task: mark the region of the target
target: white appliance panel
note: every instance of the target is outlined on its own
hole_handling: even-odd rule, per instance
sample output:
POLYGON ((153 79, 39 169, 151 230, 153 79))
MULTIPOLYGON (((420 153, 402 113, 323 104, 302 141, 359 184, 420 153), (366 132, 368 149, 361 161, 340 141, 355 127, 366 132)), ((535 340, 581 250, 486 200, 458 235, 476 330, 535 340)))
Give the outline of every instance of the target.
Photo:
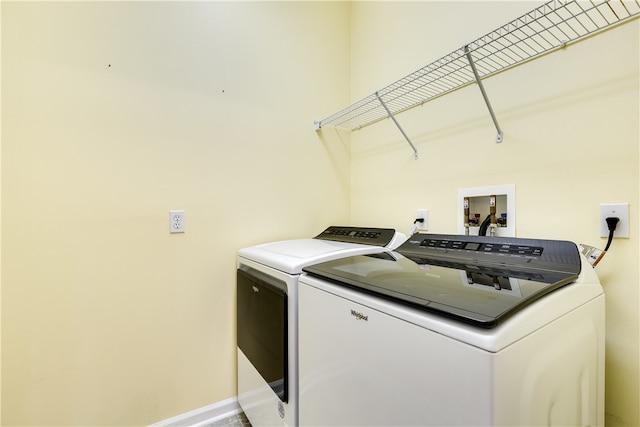
MULTIPOLYGON (((237 351, 238 371, 238 401, 249 420, 255 426, 298 426, 298 403, 299 399, 298 382, 298 281, 303 267, 313 264, 348 256, 379 253, 388 248, 396 248, 407 239, 402 233, 387 229, 393 236, 386 247, 377 245, 375 238, 370 239, 371 244, 366 244, 329 240, 318 238, 280 241, 239 249, 236 266, 240 269, 249 268, 265 274, 285 283, 287 290, 287 311, 288 321, 287 328, 288 398, 286 402, 282 402, 257 369, 239 347, 237 351)), ((324 233, 331 229, 338 229, 342 227, 329 227, 324 233)), ((366 233, 377 229, 363 229, 366 233)))
POLYGON ((438 333, 429 331, 400 319, 310 286, 300 286, 299 300, 301 309, 299 320, 302 333, 300 338, 300 426, 393 426, 408 425, 406 421, 429 420, 431 425, 487 425, 492 417, 491 399, 483 388, 491 379, 491 357, 479 349, 461 343, 438 333), (452 395, 453 399, 444 400, 439 397, 443 394, 452 395), (447 374, 453 371, 460 375, 453 376, 447 374))
POLYGON ((375 253, 380 251, 382 247, 369 245, 314 239, 296 239, 269 243, 241 249, 238 253, 240 258, 253 260, 278 270, 291 274, 300 274, 305 266, 330 260, 344 256, 375 253))
MULTIPOLYGON (((238 401, 244 412, 250 420, 260 420, 261 425, 275 425, 292 426, 297 425, 298 413, 298 359, 297 348, 298 322, 289 321, 287 325, 289 341, 288 350, 288 378, 289 390, 287 402, 282 402, 267 383, 260 373, 239 348, 237 357, 238 363, 238 401)), ((287 286, 288 300, 298 301, 298 278, 250 260, 243 260, 242 265, 249 267, 284 282, 287 286)), ((287 304, 288 319, 298 319, 298 304, 287 304)))
POLYGON ((297 425, 295 414, 291 410, 297 408, 295 402, 283 403, 265 381, 249 360, 239 348, 238 351, 237 359, 238 367, 238 400, 246 416, 251 420, 260 420, 261 425, 268 426, 292 426, 297 425))
POLYGON ((301 276, 299 290, 299 370, 300 392, 299 413, 301 426, 373 425, 558 425, 604 425, 604 294, 591 267, 585 266, 579 280, 544 297, 544 301, 525 308, 503 324, 493 329, 476 328, 355 291, 306 275, 301 276))
POLYGON ((575 308, 551 323, 495 354, 495 369, 494 396, 495 417, 493 425, 604 426, 604 323, 604 294, 599 297, 575 308))

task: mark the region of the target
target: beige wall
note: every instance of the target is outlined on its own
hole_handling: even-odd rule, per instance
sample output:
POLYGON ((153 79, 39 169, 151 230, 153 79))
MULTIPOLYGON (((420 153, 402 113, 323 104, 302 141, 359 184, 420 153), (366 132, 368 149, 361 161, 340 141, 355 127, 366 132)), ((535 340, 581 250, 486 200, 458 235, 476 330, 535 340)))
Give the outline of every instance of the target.
MULTIPOLYGON (((571 240, 603 248, 606 240, 599 235, 599 203, 629 202, 631 239, 617 239, 597 269, 607 295, 606 400, 607 425, 640 426, 639 289, 639 112, 639 21, 634 21, 486 80, 484 84, 505 135, 503 144, 494 143, 496 132, 476 84, 398 116, 398 120, 419 150, 419 160, 414 160, 411 150, 390 119, 352 133, 351 219, 355 223, 385 223, 408 232, 417 208, 429 208, 431 232, 456 233, 457 189, 462 188, 516 184, 517 236, 571 240)), ((352 11, 352 93, 354 102, 502 25, 540 4, 516 2, 355 2, 352 11)))
POLYGON ((349 160, 346 145, 321 143, 313 129, 313 120, 336 105, 349 103, 349 5, 345 3, 150 2, 2 2, 2 425, 146 425, 235 396, 235 255, 239 247, 282 238, 307 237, 329 225, 349 222, 349 160), (169 235, 168 210, 185 209, 186 234, 169 235))

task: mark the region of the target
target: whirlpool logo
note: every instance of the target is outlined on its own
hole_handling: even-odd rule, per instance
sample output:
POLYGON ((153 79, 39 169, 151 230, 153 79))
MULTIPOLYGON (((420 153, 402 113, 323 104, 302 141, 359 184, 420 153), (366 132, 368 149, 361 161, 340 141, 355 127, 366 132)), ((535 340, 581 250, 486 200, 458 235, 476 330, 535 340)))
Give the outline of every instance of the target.
POLYGON ((352 309, 351 311, 351 315, 355 317, 358 320, 368 321, 368 316, 361 313, 352 309))

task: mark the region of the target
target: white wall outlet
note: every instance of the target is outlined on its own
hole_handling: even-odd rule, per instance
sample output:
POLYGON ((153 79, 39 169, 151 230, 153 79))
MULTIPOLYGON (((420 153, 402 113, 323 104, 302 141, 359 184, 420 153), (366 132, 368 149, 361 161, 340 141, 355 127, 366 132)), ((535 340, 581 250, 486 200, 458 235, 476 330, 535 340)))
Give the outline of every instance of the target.
POLYGON ((170 233, 185 233, 185 217, 184 210, 169 210, 170 226, 170 233))
POLYGON ((600 204, 600 233, 601 237, 609 237, 609 231, 606 218, 611 217, 615 217, 619 218, 614 234, 614 238, 629 238, 629 203, 619 203, 615 204, 600 204))
POLYGON ((429 227, 429 213, 428 209, 418 209, 417 212, 416 216, 416 220, 421 219, 424 221, 420 222, 416 222, 416 224, 417 230, 422 231, 427 231, 429 227))

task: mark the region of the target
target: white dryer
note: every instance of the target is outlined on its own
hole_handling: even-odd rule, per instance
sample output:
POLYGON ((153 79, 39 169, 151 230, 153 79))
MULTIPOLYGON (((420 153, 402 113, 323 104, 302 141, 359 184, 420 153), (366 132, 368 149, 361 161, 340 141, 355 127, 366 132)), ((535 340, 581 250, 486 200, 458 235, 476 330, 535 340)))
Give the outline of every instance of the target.
POLYGON ((237 283, 238 401, 253 426, 298 426, 298 325, 298 279, 305 266, 342 257, 380 252, 388 248, 395 248, 405 241, 406 237, 392 229, 331 226, 314 238, 279 241, 241 249, 237 258, 237 283))
POLYGON ((299 316, 300 426, 473 426, 604 425, 604 295, 596 274, 571 242, 549 240, 415 234, 394 252, 344 258, 306 267, 299 286, 299 316))

